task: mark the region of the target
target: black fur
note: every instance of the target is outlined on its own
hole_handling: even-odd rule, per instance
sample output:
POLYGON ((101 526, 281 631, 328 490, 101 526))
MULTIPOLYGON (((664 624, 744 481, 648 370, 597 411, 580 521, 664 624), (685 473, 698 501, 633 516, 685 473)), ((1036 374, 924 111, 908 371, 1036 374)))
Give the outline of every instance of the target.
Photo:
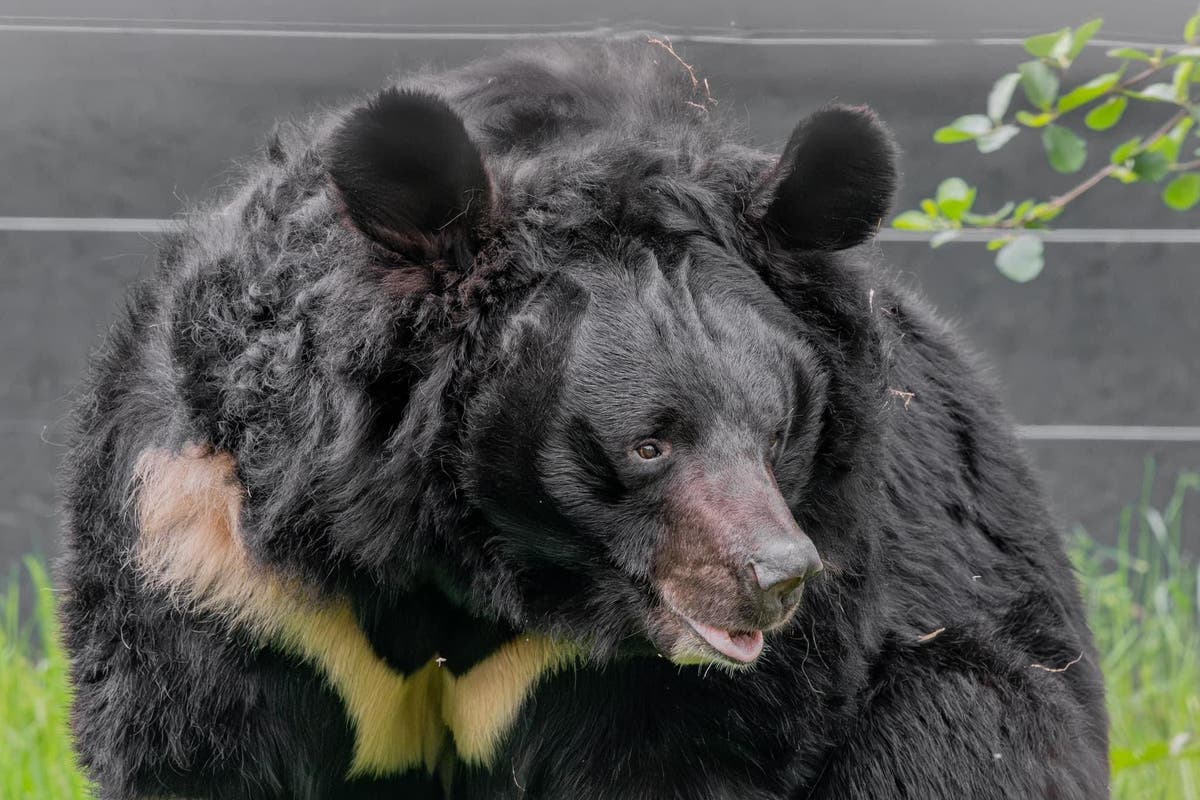
MULTIPOLYGON (((328 145, 329 174, 343 197, 349 216, 359 228, 385 246, 404 252, 415 244, 447 239, 459 244, 471 242, 481 213, 488 205, 488 184, 480 153, 467 134, 460 119, 441 99, 416 91, 401 91, 394 87, 383 91, 363 108, 354 109, 328 145)), ((413 255, 437 256, 426 248, 413 255)))
MULTIPOLYGON (((957 339, 879 263, 867 240, 894 192, 893 145, 877 121, 863 110, 827 108, 799 126, 781 160, 738 143, 677 62, 652 43, 571 41, 513 53, 449 73, 411 78, 372 101, 280 129, 221 215, 200 215, 164 244, 158 274, 137 289, 96 362, 65 472, 64 628, 75 683, 74 730, 83 762, 107 797, 317 798, 321 797, 598 798, 1101 798, 1107 796, 1106 728, 1101 680, 1071 568, 1010 423, 957 339), (338 699, 310 667, 150 588, 130 563, 138 531, 129 507, 134 462, 147 447, 181 448, 191 441, 234 455, 246 496, 241 527, 255 560, 322 593, 349 597, 381 657, 403 671, 449 651, 471 664, 516 631, 534 631, 585 644, 586 661, 543 682, 521 712, 491 770, 457 764, 448 785, 417 772, 379 781, 345 781, 353 740, 338 699), (825 564, 788 623, 767 635, 767 650, 749 670, 677 666, 662 657, 660 560, 665 538, 692 535, 673 510, 720 501, 742 516, 756 512, 736 491, 765 467, 825 564), (645 439, 670 445, 670 457, 640 462, 629 450, 645 439)), ((715 592, 711 613, 734 613, 715 592)))
POLYGON ((896 148, 890 136, 869 109, 836 106, 820 110, 798 125, 787 143, 779 168, 783 176, 768 210, 767 219, 776 229, 786 247, 823 250, 839 250, 861 244, 873 236, 889 210, 897 181, 895 164, 896 148))

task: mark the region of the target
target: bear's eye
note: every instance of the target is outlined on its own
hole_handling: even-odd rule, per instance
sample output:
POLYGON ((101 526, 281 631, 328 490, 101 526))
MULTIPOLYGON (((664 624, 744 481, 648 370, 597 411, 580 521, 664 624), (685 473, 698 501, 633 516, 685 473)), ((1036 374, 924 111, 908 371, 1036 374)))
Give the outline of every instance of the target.
POLYGON ((635 448, 634 452, 641 458, 645 460, 652 460, 660 457, 664 455, 664 449, 660 444, 653 442, 643 442, 635 448))

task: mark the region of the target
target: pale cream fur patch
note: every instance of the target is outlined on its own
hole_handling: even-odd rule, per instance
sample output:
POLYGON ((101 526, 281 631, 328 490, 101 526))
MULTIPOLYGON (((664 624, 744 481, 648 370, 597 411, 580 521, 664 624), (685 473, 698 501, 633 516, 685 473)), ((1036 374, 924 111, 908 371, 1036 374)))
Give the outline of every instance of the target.
POLYGON ((525 636, 511 641, 463 675, 456 677, 447 671, 442 702, 442 718, 453 733, 458 756, 467 762, 487 766, 492 762, 496 751, 528 696, 541 678, 571 663, 577 657, 572 648, 544 637, 525 636))
POLYGON ((135 556, 142 573, 152 583, 195 609, 220 614, 261 641, 274 643, 318 668, 342 699, 356 732, 355 756, 349 775, 386 775, 422 766, 432 775, 452 732, 458 756, 471 764, 488 765, 531 691, 543 676, 573 661, 574 649, 540 636, 524 636, 508 643, 460 677, 433 661, 407 677, 390 669, 375 653, 345 598, 323 598, 305 589, 299 582, 256 564, 244 545, 239 524, 243 494, 232 455, 191 444, 180 453, 155 448, 142 453, 135 470, 140 538, 135 556))

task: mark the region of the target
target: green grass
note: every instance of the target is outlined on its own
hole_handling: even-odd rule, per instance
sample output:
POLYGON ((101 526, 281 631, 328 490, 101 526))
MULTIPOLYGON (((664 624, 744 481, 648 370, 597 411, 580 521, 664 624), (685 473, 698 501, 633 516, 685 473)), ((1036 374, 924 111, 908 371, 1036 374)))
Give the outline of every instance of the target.
MULTIPOLYGON (((1113 797, 1122 800, 1200 800, 1200 576, 1195 559, 1183 557, 1180 545, 1184 503, 1190 493, 1200 491, 1200 473, 1182 474, 1162 509, 1149 504, 1155 473, 1148 467, 1140 501, 1126 509, 1118 523, 1117 546, 1103 546, 1079 530, 1072 540, 1071 553, 1079 569, 1107 681, 1112 730, 1113 797)), ((30 558, 25 564, 35 603, 29 622, 21 624, 19 582, 13 578, 0 600, 0 797, 9 800, 70 800, 90 797, 88 785, 75 767, 67 729, 68 694, 65 659, 57 641, 53 596, 42 563, 30 558)))
POLYGON ((1140 501, 1121 513, 1116 547, 1102 546, 1078 531, 1071 549, 1080 574, 1106 680, 1110 716, 1114 798, 1134 800, 1200 800, 1200 579, 1196 559, 1183 556, 1180 545, 1184 503, 1189 494, 1200 491, 1200 473, 1181 474, 1168 501, 1160 510, 1149 503, 1155 472, 1148 464, 1140 501))
POLYGON ((38 560, 26 559, 26 565, 33 590, 34 608, 30 624, 22 625, 20 618, 20 581, 10 580, 6 594, 0 600, 0 773, 0 797, 15 800, 69 800, 92 797, 88 784, 76 768, 68 731, 68 693, 66 659, 58 643, 53 594, 44 566, 38 560))

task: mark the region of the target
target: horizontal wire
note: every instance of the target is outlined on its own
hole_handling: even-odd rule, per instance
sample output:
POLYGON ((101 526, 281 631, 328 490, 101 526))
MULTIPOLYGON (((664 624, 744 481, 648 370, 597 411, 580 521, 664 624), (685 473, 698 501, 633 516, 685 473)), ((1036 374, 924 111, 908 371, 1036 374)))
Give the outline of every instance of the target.
MULTIPOLYGON (((231 27, 219 22, 186 25, 172 24, 57 24, 11 21, 0 24, 0 32, 27 33, 116 34, 214 37, 232 37, 412 41, 494 41, 603 36, 632 37, 639 33, 629 27, 579 27, 555 29, 529 30, 491 26, 456 29, 389 29, 385 27, 364 25, 357 30, 346 27, 337 30, 316 28, 231 27)), ((1025 37, 1001 36, 977 37, 850 35, 814 34, 767 34, 750 31, 735 34, 672 30, 656 26, 652 29, 682 43, 760 46, 920 47, 931 47, 957 44, 979 46, 1020 46, 1025 37)), ((1088 43, 1089 47, 1158 47, 1161 43, 1104 39, 1095 39, 1088 43)), ((0 20, 17 20, 26 18, 0 16, 0 20)))
MULTIPOLYGON (((8 216, 0 218, 0 231, 23 232, 102 233, 165 233, 178 229, 183 223, 179 220, 155 218, 61 217, 8 216)), ((1049 243, 1102 244, 1200 244, 1200 229, 1173 229, 1066 228, 1054 230, 1039 231, 1038 235, 1049 243)), ((928 243, 934 234, 930 233, 883 229, 876 235, 877 240, 887 243, 928 243)), ((986 242, 1005 232, 963 230, 955 241, 964 242, 986 242)))
POLYGON ((1096 425, 1057 424, 1053 425, 1018 425, 1017 429, 1018 437, 1030 441, 1053 441, 1057 442, 1080 441, 1113 442, 1166 442, 1171 443, 1200 442, 1200 426, 1096 425))
MULTIPOLYGON (((1180 444, 1200 443, 1200 426, 1105 425, 1075 424, 1016 425, 1017 437, 1025 441, 1036 442, 1082 442, 1115 443, 1127 442, 1180 444)), ((0 418, 0 430, 9 431, 25 430, 48 441, 50 433, 61 423, 48 423, 42 418, 0 418)))

